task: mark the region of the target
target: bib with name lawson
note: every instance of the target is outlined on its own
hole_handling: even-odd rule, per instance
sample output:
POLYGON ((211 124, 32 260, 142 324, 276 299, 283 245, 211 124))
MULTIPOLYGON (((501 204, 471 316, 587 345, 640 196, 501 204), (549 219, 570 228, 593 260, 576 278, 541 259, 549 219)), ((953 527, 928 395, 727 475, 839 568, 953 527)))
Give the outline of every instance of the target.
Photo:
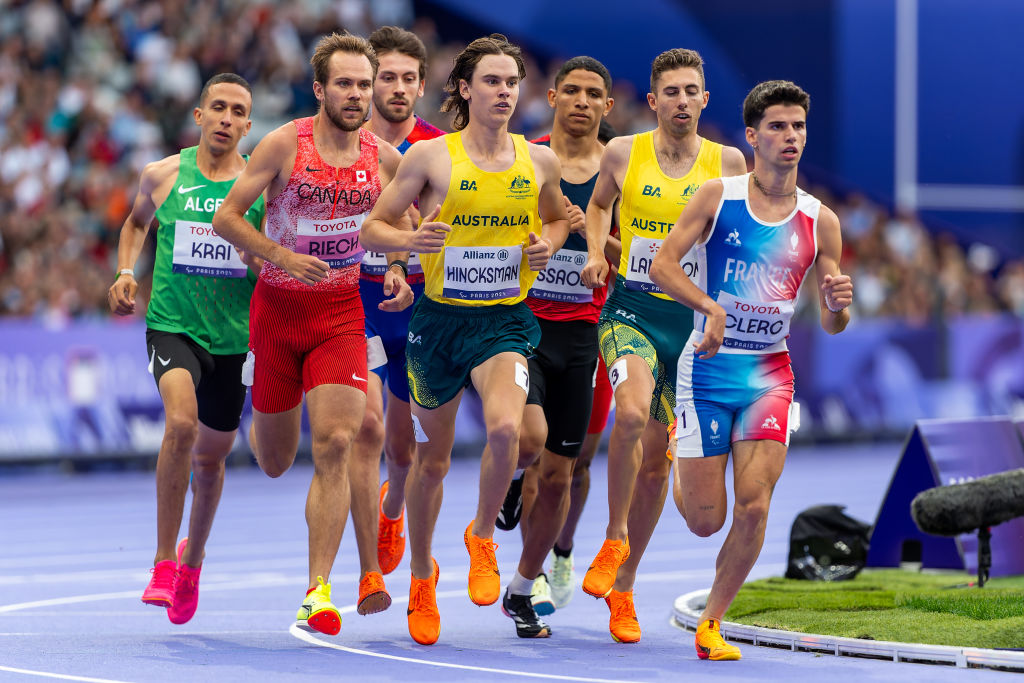
POLYGON ((178 219, 175 223, 172 259, 172 273, 211 277, 234 278, 244 278, 248 270, 235 248, 215 232, 211 223, 178 219))
POLYGON ((359 232, 366 214, 357 214, 352 216, 330 219, 313 219, 301 217, 297 219, 297 228, 295 249, 296 253, 312 255, 326 262, 332 268, 342 268, 361 261, 364 251, 359 242, 359 232))
POLYGON ((590 303, 593 299, 593 290, 582 283, 581 273, 587 261, 587 252, 562 248, 550 258, 545 269, 538 272, 534 285, 529 291, 530 297, 552 301, 571 303, 590 303))
POLYGON ((725 336, 722 344, 728 348, 755 351, 764 350, 786 339, 789 334, 790 322, 794 312, 794 304, 793 300, 771 301, 762 301, 743 299, 725 291, 720 291, 716 301, 726 312, 725 336))
POLYGON ((516 297, 520 296, 520 270, 522 258, 522 245, 494 247, 444 247, 443 297, 454 299, 488 301, 516 297))

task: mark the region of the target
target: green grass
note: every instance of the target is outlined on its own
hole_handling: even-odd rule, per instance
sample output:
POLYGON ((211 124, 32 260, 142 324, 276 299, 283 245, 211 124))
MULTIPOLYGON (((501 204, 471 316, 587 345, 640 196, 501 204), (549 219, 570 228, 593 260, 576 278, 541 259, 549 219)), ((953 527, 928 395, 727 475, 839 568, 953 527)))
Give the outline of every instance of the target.
POLYGON ((829 583, 775 578, 759 580, 744 585, 726 615, 727 620, 752 625, 809 633, 868 639, 986 648, 1024 648, 1024 576, 992 579, 984 588, 951 588, 974 579, 963 573, 926 574, 896 570, 863 571, 855 580, 829 583))

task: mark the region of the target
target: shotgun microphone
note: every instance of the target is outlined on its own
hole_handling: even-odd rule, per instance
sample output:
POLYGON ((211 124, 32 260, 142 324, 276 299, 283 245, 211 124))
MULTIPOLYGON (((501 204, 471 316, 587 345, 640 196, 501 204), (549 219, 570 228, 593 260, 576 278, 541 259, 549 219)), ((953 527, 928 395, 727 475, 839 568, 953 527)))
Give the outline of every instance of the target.
POLYGON ((934 487, 918 494, 911 503, 911 514, 918 528, 924 533, 943 536, 954 536, 997 525, 1024 515, 1024 468, 977 478, 965 483, 934 487))

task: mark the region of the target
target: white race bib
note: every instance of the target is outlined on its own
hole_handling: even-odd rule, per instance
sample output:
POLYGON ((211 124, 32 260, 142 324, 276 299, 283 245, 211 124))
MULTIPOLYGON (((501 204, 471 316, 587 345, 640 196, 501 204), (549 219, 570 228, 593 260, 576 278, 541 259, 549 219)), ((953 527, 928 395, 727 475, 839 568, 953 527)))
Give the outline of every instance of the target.
POLYGON ((587 260, 587 252, 564 249, 560 249, 549 260, 545 269, 539 272, 534 285, 529 292, 529 296, 540 299, 552 301, 574 303, 590 303, 593 299, 593 290, 582 283, 581 274, 587 260))
POLYGON ((789 300, 766 302, 743 299, 726 292, 720 291, 716 302, 722 306, 726 313, 725 337, 723 343, 724 347, 746 350, 763 350, 785 339, 789 335, 790 323, 794 310, 794 303, 789 300))
MULTIPOLYGON (((381 252, 366 251, 362 257, 361 271, 367 275, 382 276, 386 273, 389 263, 386 258, 386 254, 381 252)), ((417 254, 411 252, 407 265, 409 274, 422 273, 422 266, 417 254)))
POLYGON ((520 273, 522 258, 522 245, 501 247, 444 247, 444 277, 442 293, 444 297, 467 300, 492 300, 520 296, 520 273))
POLYGON ((296 241, 296 252, 314 256, 326 262, 333 268, 340 268, 359 262, 362 258, 364 251, 359 242, 359 233, 365 214, 332 219, 316 220, 305 218, 298 218, 296 241))
POLYGON ((234 247, 215 232, 211 223, 177 220, 175 224, 172 264, 172 272, 191 275, 230 278, 240 278, 246 275, 247 267, 242 261, 234 247))
MULTIPOLYGON (((624 275, 626 288, 651 293, 662 293, 661 289, 651 281, 649 274, 651 265, 664 240, 634 236, 631 241, 627 271, 624 275)), ((680 261, 680 265, 686 274, 695 284, 699 284, 698 279, 697 261, 695 252, 692 248, 680 261)))

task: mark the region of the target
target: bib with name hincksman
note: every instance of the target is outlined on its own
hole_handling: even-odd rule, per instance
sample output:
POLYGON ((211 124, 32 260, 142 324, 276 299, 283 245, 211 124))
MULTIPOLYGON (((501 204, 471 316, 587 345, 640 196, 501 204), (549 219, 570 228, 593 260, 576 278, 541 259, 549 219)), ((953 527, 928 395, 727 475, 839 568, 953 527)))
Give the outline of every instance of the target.
POLYGON ((520 135, 511 135, 515 149, 515 160, 507 170, 487 173, 476 166, 465 151, 460 131, 444 136, 452 162, 451 180, 437 220, 449 224, 451 228, 441 253, 420 255, 426 282, 425 293, 433 300, 449 304, 475 306, 518 303, 524 299, 537 277, 530 269, 525 251, 531 231, 539 236, 541 227, 538 211, 539 188, 526 139, 520 135))
MULTIPOLYGON (((702 138, 699 152, 690 171, 681 178, 672 178, 664 173, 658 162, 654 144, 654 130, 634 136, 623 184, 619 223, 622 246, 618 276, 626 289, 650 294, 663 299, 671 299, 650 280, 649 272, 651 264, 665 238, 694 193, 705 181, 722 176, 722 145, 702 138)), ((691 250, 681 261, 685 273, 693 279, 696 275, 696 264, 691 250)))

